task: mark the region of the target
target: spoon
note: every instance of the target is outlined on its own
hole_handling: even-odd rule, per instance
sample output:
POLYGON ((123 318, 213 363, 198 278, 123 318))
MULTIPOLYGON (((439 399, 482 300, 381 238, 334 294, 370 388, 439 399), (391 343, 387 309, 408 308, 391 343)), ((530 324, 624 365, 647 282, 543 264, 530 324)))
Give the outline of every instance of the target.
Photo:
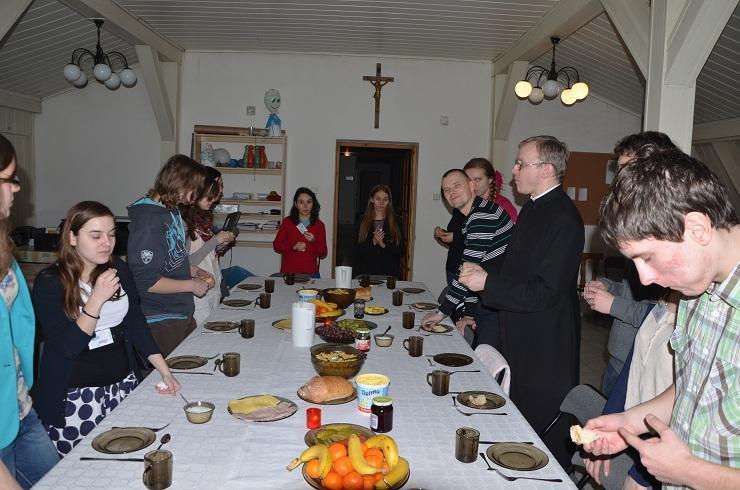
POLYGON ((387 329, 381 334, 381 336, 385 336, 391 329, 391 325, 389 325, 387 329))
POLYGON ((181 398, 187 403, 185 404, 190 404, 190 402, 186 399, 182 393, 180 393, 181 398))
POLYGON ((162 446, 167 443, 171 440, 171 436, 168 432, 167 434, 164 434, 160 440, 160 443, 158 447, 157 446, 157 451, 159 451, 162 447, 162 446))

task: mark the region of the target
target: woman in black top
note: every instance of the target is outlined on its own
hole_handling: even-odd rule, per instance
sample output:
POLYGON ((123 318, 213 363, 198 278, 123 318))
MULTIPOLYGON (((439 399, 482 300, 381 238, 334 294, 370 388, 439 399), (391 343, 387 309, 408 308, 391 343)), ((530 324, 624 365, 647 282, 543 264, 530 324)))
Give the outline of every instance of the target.
POLYGON ((59 261, 41 272, 35 281, 32 296, 36 317, 44 332, 45 344, 41 360, 38 393, 35 400, 35 407, 59 453, 65 455, 135 388, 141 378, 135 357, 134 348, 146 357, 163 377, 157 388, 160 393, 174 395, 180 388, 155 344, 139 306, 139 299, 131 273, 123 261, 111 257, 115 242, 115 227, 113 214, 105 205, 85 200, 68 211, 62 230, 59 261))
POLYGON ((390 187, 384 185, 377 185, 372 188, 365 212, 360 222, 356 252, 353 271, 356 275, 360 274, 381 275, 400 277, 400 258, 404 252, 404 242, 397 221, 393 206, 390 187))

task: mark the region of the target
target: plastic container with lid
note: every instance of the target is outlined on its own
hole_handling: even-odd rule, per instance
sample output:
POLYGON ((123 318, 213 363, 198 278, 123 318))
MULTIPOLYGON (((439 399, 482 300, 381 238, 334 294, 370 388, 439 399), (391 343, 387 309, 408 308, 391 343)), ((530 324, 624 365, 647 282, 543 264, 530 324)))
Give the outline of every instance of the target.
POLYGON ((378 433, 383 433, 390 432, 393 427, 393 411, 392 398, 387 396, 377 396, 372 399, 371 416, 371 430, 378 433))

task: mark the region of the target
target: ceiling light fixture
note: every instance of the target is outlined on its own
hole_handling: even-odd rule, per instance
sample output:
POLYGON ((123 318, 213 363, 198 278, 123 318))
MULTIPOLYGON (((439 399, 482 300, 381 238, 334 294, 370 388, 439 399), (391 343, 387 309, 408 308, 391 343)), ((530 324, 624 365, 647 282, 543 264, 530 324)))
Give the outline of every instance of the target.
POLYGON ((347 147, 343 153, 344 156, 346 157, 350 157, 351 155, 351 153, 349 147, 347 147))
POLYGON ((97 44, 94 53, 86 48, 79 48, 73 51, 70 63, 64 67, 64 78, 75 87, 82 88, 86 86, 88 79, 82 68, 82 62, 88 58, 92 61, 94 78, 111 90, 117 90, 121 84, 128 88, 132 87, 136 84, 137 78, 135 72, 129 68, 126 57, 121 53, 116 51, 105 53, 100 44, 100 29, 104 22, 104 19, 93 19, 97 29, 97 44), (112 68, 111 59, 116 59, 123 65, 123 69, 116 73, 112 68))
POLYGON ((569 106, 578 101, 585 99, 589 91, 588 85, 580 80, 578 72, 575 68, 568 66, 556 71, 555 58, 555 48, 560 41, 560 37, 551 37, 552 49, 552 59, 550 69, 537 65, 529 68, 524 79, 519 81, 515 86, 515 94, 522 99, 527 98, 532 104, 539 104, 544 99, 553 99, 559 94, 563 104, 569 106))

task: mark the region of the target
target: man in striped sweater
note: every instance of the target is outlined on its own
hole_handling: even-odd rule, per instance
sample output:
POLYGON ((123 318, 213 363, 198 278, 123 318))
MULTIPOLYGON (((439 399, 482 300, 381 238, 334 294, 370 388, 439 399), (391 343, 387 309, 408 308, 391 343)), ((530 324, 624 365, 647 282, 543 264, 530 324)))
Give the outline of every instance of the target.
MULTIPOLYGON (((466 217, 462 230, 465 246, 462 257, 462 263, 470 262, 491 267, 502 258, 513 229, 513 224, 507 212, 494 202, 485 200, 475 194, 475 186, 464 171, 459 169, 451 169, 444 174, 442 180, 442 191, 447 202, 466 217)), ((422 320, 422 324, 438 323, 447 316, 451 317, 462 334, 466 325, 470 325, 476 332, 476 344, 487 343, 499 349, 498 312, 482 306, 476 293, 472 292, 455 278, 449 287, 445 298, 438 311, 427 314, 422 320)))

